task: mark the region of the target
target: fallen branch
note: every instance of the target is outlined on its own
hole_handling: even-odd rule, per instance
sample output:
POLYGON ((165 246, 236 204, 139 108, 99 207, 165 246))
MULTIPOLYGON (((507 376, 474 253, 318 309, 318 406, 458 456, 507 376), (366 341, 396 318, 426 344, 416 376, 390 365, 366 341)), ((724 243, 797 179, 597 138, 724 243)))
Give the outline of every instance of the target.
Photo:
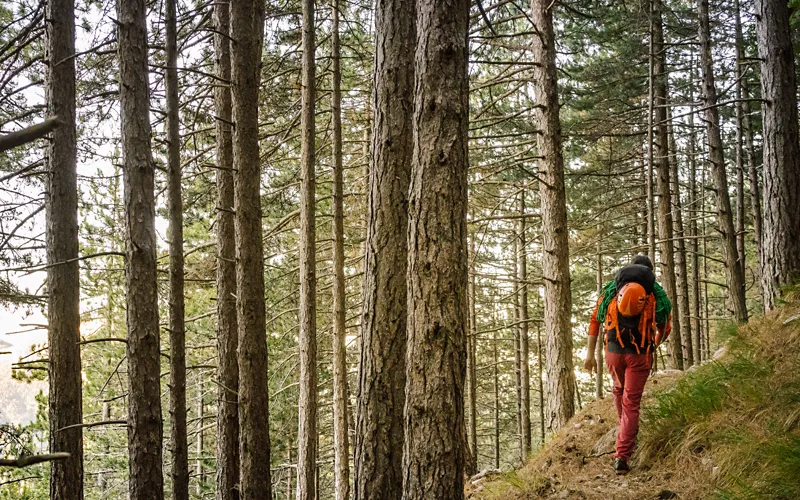
POLYGON ((14 459, 0 459, 0 466, 16 467, 19 468, 50 461, 63 460, 70 457, 70 453, 63 452, 62 452, 48 454, 25 456, 14 459))

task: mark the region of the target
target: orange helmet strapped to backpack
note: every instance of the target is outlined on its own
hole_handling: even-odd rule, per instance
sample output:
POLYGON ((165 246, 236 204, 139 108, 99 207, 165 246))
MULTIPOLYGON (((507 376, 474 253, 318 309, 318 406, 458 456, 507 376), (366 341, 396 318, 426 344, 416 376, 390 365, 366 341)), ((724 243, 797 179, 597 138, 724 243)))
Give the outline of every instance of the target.
POLYGON ((644 309, 647 298, 647 294, 643 286, 634 282, 629 282, 621 287, 617 294, 617 309, 619 313, 626 317, 631 318, 638 316, 644 309))

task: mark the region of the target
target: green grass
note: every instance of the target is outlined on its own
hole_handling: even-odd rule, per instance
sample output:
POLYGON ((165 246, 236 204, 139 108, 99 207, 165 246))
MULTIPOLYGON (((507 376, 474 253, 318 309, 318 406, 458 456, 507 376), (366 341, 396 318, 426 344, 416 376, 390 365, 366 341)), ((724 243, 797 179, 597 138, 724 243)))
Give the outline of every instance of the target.
MULTIPOLYGON (((722 336, 729 341, 730 351, 726 358, 705 365, 686 375, 669 391, 657 395, 643 410, 643 422, 638 448, 639 462, 644 467, 671 463, 678 467, 693 467, 705 459, 720 499, 800 499, 800 368, 793 370, 785 367, 800 367, 800 348, 789 346, 777 353, 763 352, 763 342, 739 334, 734 325, 722 329, 722 336), (781 359, 781 370, 776 370, 776 359, 781 359)), ((759 332, 758 335, 785 335, 779 328, 776 332, 759 332)))

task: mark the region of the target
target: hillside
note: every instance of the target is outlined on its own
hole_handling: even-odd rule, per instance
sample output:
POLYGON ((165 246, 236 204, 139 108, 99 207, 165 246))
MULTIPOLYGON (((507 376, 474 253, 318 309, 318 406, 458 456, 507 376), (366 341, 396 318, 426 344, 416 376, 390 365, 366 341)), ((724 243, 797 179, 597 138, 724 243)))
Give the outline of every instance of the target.
POLYGON ((519 470, 474 481, 469 486, 469 499, 574 498, 590 499, 745 498, 800 499, 800 332, 800 302, 796 293, 788 303, 778 310, 739 329, 730 328, 724 333, 729 337, 727 351, 714 360, 686 373, 666 372, 651 378, 646 389, 638 448, 631 474, 616 477, 610 466, 616 420, 610 397, 588 404, 527 464, 519 470))

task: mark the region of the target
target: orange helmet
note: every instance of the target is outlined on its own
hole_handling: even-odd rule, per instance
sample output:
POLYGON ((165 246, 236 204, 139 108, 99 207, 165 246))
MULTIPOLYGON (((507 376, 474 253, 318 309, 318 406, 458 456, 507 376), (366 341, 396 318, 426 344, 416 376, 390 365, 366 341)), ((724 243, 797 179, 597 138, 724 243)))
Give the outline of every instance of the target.
POLYGON ((617 295, 617 307, 619 313, 626 317, 636 317, 643 311, 646 300, 646 293, 644 288, 640 284, 633 282, 629 282, 620 289, 617 295))

